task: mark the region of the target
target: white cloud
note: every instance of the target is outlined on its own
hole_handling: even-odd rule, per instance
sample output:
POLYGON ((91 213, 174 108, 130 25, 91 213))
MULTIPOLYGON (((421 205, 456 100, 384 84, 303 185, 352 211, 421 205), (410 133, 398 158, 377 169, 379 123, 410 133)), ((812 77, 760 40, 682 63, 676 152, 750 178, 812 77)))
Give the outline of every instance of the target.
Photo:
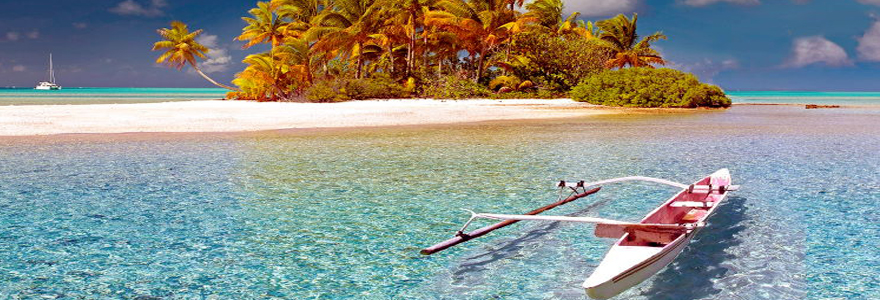
POLYGON ((71 24, 77 29, 84 29, 88 27, 88 24, 83 22, 76 22, 71 24))
POLYGON ((23 38, 35 39, 39 38, 40 34, 41 33, 37 30, 35 29, 29 32, 23 33, 16 31, 10 31, 5 34, 5 39, 8 41, 17 41, 23 38))
POLYGON ((869 61, 880 61, 880 21, 875 21, 870 28, 866 31, 862 37, 858 38, 858 45, 856 49, 859 57, 861 59, 869 61))
POLYGON ((209 48, 214 48, 218 46, 218 37, 215 35, 203 34, 205 35, 201 35, 196 38, 196 42, 205 46, 209 48))
POLYGON ((165 13, 161 9, 167 6, 167 2, 164 0, 151 0, 150 4, 148 7, 132 0, 126 0, 119 3, 109 11, 121 15, 132 15, 150 17, 162 16, 165 13))
POLYGON ((12 67, 12 70, 15 72, 22 72, 26 70, 26 67, 22 65, 16 65, 12 67))
POLYGON ((566 1, 566 11, 570 12, 575 11, 581 12, 583 17, 609 16, 623 13, 624 14, 634 13, 642 0, 580 0, 578 1, 566 1))
POLYGON ((705 6, 721 2, 725 2, 730 3, 742 5, 754 5, 761 4, 760 0, 680 0, 680 3, 691 6, 705 6))
POLYGON ((790 58, 781 66, 792 68, 798 68, 813 64, 821 63, 830 66, 845 66, 853 64, 846 52, 842 47, 828 40, 821 36, 805 37, 794 39, 790 58))
POLYGON ((739 68, 739 63, 737 60, 733 59, 728 59, 721 62, 721 65, 723 69, 734 69, 739 68))
POLYGON ((683 63, 669 62, 668 67, 682 71, 695 74, 701 81, 712 82, 714 77, 723 71, 737 69, 740 67, 739 62, 735 59, 727 59, 719 62, 707 58, 703 60, 692 63, 683 63))
POLYGON ((206 34, 198 37, 196 41, 210 49, 207 54, 207 59, 199 64, 202 71, 206 73, 210 73, 226 71, 232 61, 232 57, 228 53, 227 49, 221 47, 218 43, 218 37, 215 35, 210 35, 206 34))
POLYGON ((859 3, 873 5, 880 5, 880 0, 858 0, 859 3))

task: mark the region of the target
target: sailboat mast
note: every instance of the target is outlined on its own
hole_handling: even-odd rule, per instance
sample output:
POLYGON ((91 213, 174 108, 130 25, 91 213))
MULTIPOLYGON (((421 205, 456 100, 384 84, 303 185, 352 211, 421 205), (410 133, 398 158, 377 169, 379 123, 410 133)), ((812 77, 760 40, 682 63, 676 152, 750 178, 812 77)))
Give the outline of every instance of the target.
POLYGON ((52 55, 50 52, 49 65, 49 79, 50 83, 55 84, 55 76, 53 66, 52 55))

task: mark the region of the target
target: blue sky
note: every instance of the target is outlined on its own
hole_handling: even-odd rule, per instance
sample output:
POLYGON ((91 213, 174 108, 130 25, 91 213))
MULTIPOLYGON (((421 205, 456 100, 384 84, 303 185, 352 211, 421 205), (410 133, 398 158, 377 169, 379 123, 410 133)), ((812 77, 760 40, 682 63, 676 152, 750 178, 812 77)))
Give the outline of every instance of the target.
MULTIPOLYGON (((656 45, 673 68, 689 71, 728 90, 781 90, 880 91, 880 0, 567 0, 567 11, 581 11, 585 20, 598 20, 620 13, 639 12, 639 28, 642 35, 661 30, 669 39, 656 45)), ((241 18, 256 1, 190 0, 33 0, 29 1, 4 1, 0 10, 0 86, 30 86, 44 78, 48 53, 54 53, 59 84, 69 87, 81 86, 136 87, 212 87, 192 72, 181 72, 156 65, 152 62, 158 54, 148 50, 158 37, 154 30, 166 26, 170 20, 180 20, 205 30, 203 42, 213 49, 210 59, 203 67, 214 78, 227 83, 243 66, 240 61, 255 50, 241 50, 241 43, 233 40, 244 25, 241 18)))

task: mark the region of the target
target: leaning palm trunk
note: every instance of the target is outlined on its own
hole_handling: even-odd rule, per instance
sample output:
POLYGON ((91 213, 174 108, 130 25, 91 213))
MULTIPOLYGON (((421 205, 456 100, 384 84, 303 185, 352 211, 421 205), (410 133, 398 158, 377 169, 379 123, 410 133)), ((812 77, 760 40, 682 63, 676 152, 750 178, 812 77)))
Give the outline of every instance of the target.
POLYGON ((393 52, 393 45, 389 43, 388 49, 388 54, 390 61, 390 68, 391 74, 394 74, 395 72, 395 60, 393 52))
POLYGON ((424 34, 423 40, 423 44, 422 57, 422 68, 427 71, 429 66, 428 55, 427 46, 428 48, 428 35, 424 34))
POLYGON ((410 37, 410 42, 408 47, 407 70, 407 76, 411 76, 412 73, 415 65, 414 61, 415 57, 415 47, 416 41, 415 28, 413 25, 412 32, 412 33, 410 37))
POLYGON ((482 78, 484 70, 483 66, 484 64, 484 60, 486 51, 484 50, 485 51, 481 51, 480 56, 478 62, 478 66, 477 75, 475 79, 475 82, 477 82, 482 78))
POLYGON ((358 42, 358 48, 357 67, 356 78, 359 79, 363 78, 362 77, 363 59, 363 48, 362 50, 363 45, 362 43, 358 42))
POLYGON ((194 65, 193 64, 193 69, 206 80, 219 87, 235 91, 239 91, 241 90, 222 84, 217 82, 211 78, 206 75, 201 69, 194 65))
POLYGON ((306 83, 310 85, 312 84, 313 80, 313 76, 311 66, 312 59, 311 52, 311 48, 310 48, 308 49, 307 50, 305 59, 306 65, 306 83))

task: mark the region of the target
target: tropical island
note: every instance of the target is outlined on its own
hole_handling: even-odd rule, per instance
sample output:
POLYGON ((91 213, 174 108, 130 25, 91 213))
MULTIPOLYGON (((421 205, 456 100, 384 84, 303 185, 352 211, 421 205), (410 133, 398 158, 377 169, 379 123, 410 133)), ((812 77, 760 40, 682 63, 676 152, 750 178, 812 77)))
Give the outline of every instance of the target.
POLYGON ((700 82, 694 75, 667 68, 654 68, 667 63, 651 43, 668 37, 659 32, 641 38, 637 32, 637 15, 621 15, 594 23, 580 20, 577 12, 564 17, 562 0, 538 0, 527 3, 521 0, 273 0, 258 3, 243 20, 248 24, 236 39, 245 42, 244 49, 267 49, 244 58, 246 68, 238 73, 231 86, 216 82, 198 68, 198 60, 205 58, 209 49, 195 40, 203 30, 190 30, 185 23, 177 21, 157 31, 163 40, 154 43, 153 51, 163 51, 155 62, 179 69, 189 66, 213 84, 228 89, 227 99, 267 101, 326 102, 371 99, 431 98, 438 99, 536 99, 567 98, 598 105, 636 107, 729 107, 731 102, 719 87, 700 82))

